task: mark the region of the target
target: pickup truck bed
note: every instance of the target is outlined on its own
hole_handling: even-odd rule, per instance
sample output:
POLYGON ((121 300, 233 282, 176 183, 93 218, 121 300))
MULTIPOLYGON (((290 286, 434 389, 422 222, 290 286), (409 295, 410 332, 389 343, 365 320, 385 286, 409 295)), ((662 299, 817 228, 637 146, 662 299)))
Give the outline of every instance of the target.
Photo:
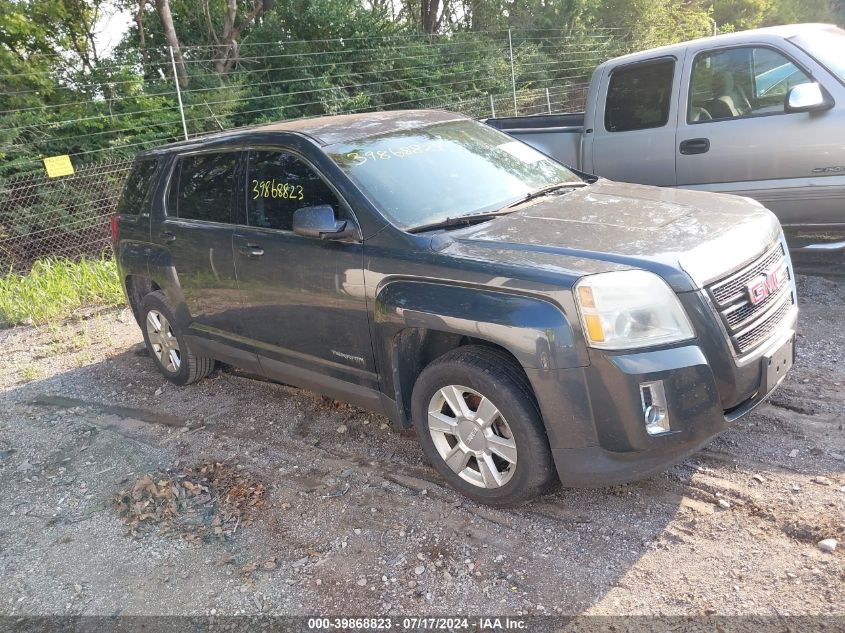
POLYGON ((487 119, 487 124, 503 132, 517 136, 548 155, 569 166, 579 169, 581 137, 584 130, 585 113, 570 113, 497 118, 487 119))

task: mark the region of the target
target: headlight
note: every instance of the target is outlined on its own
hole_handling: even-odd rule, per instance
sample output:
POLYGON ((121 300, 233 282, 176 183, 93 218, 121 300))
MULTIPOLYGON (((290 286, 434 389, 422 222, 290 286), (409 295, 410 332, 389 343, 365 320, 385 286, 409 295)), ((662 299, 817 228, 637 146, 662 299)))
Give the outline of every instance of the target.
POLYGON ((627 270, 586 276, 575 284, 575 293, 584 332, 590 345, 597 348, 610 349, 627 349, 676 342, 694 337, 693 330, 684 310, 674 292, 658 275, 642 270, 627 270))

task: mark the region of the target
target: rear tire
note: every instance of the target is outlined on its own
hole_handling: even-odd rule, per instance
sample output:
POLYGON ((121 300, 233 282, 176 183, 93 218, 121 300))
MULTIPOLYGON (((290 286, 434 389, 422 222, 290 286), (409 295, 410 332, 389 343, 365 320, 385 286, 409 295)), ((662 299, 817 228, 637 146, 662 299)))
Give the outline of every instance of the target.
POLYGON ((176 325, 174 313, 162 291, 155 291, 144 296, 140 308, 141 326, 145 343, 150 355, 165 378, 177 385, 187 385, 202 379, 211 373, 215 365, 214 359, 196 355, 193 351, 176 325))
POLYGON ((421 372, 412 394, 412 413, 414 426, 424 452, 435 468, 458 491, 476 501, 493 506, 509 506, 522 504, 548 491, 558 481, 542 418, 530 385, 522 369, 502 350, 481 346, 467 346, 450 351, 434 361, 421 372))

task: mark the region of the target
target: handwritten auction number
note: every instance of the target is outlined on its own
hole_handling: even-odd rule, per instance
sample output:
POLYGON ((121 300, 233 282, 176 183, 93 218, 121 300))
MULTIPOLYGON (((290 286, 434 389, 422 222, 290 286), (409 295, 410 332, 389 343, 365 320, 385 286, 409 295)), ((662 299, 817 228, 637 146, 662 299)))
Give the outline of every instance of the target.
POLYGON ((304 191, 302 185, 295 185, 281 182, 277 183, 275 179, 259 181, 254 179, 252 183, 253 200, 260 198, 278 198, 294 200, 304 200, 304 191))
POLYGON ((426 145, 412 144, 394 149, 382 150, 371 150, 364 152, 349 152, 345 155, 347 159, 353 162, 354 167, 363 165, 369 161, 388 160, 395 158, 402 158, 434 151, 441 148, 436 144, 432 143, 426 145))

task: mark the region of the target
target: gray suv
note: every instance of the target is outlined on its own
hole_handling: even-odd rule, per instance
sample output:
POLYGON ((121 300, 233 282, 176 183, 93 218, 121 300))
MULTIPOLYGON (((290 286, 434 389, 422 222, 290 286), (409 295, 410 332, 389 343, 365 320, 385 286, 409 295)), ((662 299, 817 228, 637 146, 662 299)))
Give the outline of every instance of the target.
POLYGON ((797 303, 791 265, 777 218, 757 202, 735 196, 616 183, 580 174, 488 126, 443 111, 405 111, 317 118, 230 132, 162 147, 138 156, 113 223, 117 262, 128 299, 154 362, 167 379, 182 386, 206 377, 218 360, 387 415, 397 428, 414 427, 426 456, 449 483, 476 501, 503 506, 528 500, 560 482, 567 486, 600 486, 633 480, 661 470, 704 444, 762 401, 781 381, 793 362, 797 303))

